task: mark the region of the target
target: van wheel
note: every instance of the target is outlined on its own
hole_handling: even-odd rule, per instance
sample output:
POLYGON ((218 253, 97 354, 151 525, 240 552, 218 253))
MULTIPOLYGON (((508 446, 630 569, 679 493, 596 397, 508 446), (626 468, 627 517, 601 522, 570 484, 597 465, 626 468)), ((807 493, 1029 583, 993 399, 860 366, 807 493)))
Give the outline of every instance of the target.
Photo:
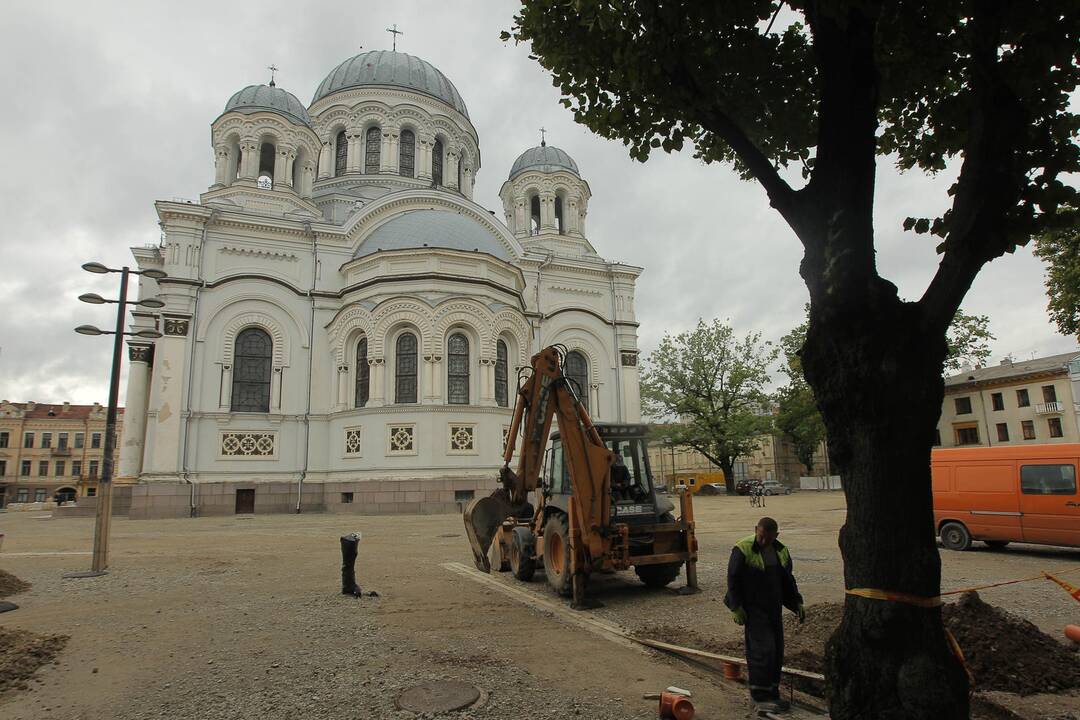
POLYGON ((969 532, 963 524, 953 522, 949 522, 942 526, 940 533, 942 544, 946 549, 961 551, 968 550, 971 545, 971 540, 969 532))
POLYGON ((988 547, 995 550, 999 550, 1004 548, 1009 545, 1009 541, 989 540, 984 542, 988 547))

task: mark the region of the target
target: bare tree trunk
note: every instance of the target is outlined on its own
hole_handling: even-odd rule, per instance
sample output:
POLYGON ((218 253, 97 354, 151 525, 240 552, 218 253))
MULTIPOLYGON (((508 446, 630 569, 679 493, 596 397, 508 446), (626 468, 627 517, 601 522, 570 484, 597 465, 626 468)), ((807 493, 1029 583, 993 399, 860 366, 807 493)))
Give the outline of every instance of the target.
MULTIPOLYGON (((844 304, 838 299, 824 299, 813 309, 802 364, 814 389, 828 430, 832 462, 843 478, 848 513, 839 540, 844 563, 846 589, 867 588, 903 593, 916 598, 936 598, 940 591, 940 563, 933 524, 930 461, 933 433, 943 400, 942 364, 946 353, 942 335, 924 325, 918 305, 899 302, 891 285, 881 282, 876 302, 844 304)), ((842 623, 827 645, 826 662, 830 710, 833 720, 949 720, 969 717, 967 676, 946 639, 940 607, 923 607, 905 602, 876 600, 847 595, 842 623)))
POLYGON ((720 460, 718 464, 723 472, 725 481, 726 494, 730 495, 735 495, 734 463, 730 459, 720 460))

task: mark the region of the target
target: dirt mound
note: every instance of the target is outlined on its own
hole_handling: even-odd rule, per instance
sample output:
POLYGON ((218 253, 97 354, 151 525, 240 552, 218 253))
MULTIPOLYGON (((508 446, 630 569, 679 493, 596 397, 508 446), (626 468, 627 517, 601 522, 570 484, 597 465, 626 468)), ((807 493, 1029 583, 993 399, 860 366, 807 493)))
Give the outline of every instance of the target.
POLYGON ((70 636, 64 635, 40 635, 26 631, 0 627, 0 696, 13 691, 26 689, 28 680, 38 668, 51 662, 64 647, 70 636))
POLYGON ((6 597, 20 593, 30 589, 31 584, 20 579, 4 570, 0 569, 0 598, 6 597))
POLYGON ((947 605, 942 609, 946 625, 956 638, 976 681, 977 690, 999 690, 1024 695, 1039 693, 1055 693, 1080 686, 1080 656, 1072 649, 1041 631, 1033 624, 1015 615, 985 603, 976 593, 966 593, 959 602, 947 605))

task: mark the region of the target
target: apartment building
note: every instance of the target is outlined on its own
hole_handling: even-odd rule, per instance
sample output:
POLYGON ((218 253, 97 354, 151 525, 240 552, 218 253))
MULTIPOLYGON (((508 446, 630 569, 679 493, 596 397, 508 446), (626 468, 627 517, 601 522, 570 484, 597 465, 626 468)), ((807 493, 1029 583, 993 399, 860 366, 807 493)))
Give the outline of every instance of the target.
MULTIPOLYGON (((828 474, 825 444, 821 444, 814 458, 814 467, 812 473, 799 461, 792 443, 782 433, 760 435, 757 449, 748 455, 737 459, 734 466, 735 481, 746 480, 776 480, 793 488, 799 488, 801 476, 823 476, 828 474)), ((690 448, 653 441, 649 445, 649 460, 656 483, 672 484, 673 477, 695 472, 704 473, 716 473, 720 470, 702 454, 690 448)))
POLYGON ((1080 441, 1080 350, 1068 353, 1025 361, 1005 360, 994 366, 967 369, 946 379, 944 403, 937 430, 936 445, 943 447, 1014 445, 1029 443, 1075 443, 1080 441))
MULTIPOLYGON (((0 508, 11 503, 44 502, 58 496, 64 500, 95 495, 104 457, 105 431, 107 408, 97 403, 91 405, 17 403, 0 400, 0 508)), ((123 410, 119 409, 117 421, 117 437, 121 436, 123 410)), ((118 459, 118 447, 113 460, 118 459)))

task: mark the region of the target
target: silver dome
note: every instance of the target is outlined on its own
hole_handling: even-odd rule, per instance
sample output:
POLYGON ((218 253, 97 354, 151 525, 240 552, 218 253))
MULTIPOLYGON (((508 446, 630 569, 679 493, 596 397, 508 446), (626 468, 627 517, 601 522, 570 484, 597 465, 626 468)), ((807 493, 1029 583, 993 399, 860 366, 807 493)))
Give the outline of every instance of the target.
POLYGON ((428 62, 410 55, 393 51, 370 51, 355 56, 343 62, 327 75, 316 91, 311 104, 338 91, 363 86, 396 86, 422 93, 443 101, 468 118, 468 111, 458 91, 447 77, 428 62))
POLYGON ((310 126, 311 120, 304 105, 292 94, 274 85, 251 85, 235 93, 226 104, 223 114, 229 112, 234 111, 248 114, 263 111, 277 112, 296 122, 310 126))
POLYGON ((537 170, 541 172, 555 172, 561 170, 566 170, 580 177, 577 164, 566 152, 553 146, 541 145, 525 151, 516 159, 511 168, 509 175, 511 180, 519 174, 528 170, 537 170))

